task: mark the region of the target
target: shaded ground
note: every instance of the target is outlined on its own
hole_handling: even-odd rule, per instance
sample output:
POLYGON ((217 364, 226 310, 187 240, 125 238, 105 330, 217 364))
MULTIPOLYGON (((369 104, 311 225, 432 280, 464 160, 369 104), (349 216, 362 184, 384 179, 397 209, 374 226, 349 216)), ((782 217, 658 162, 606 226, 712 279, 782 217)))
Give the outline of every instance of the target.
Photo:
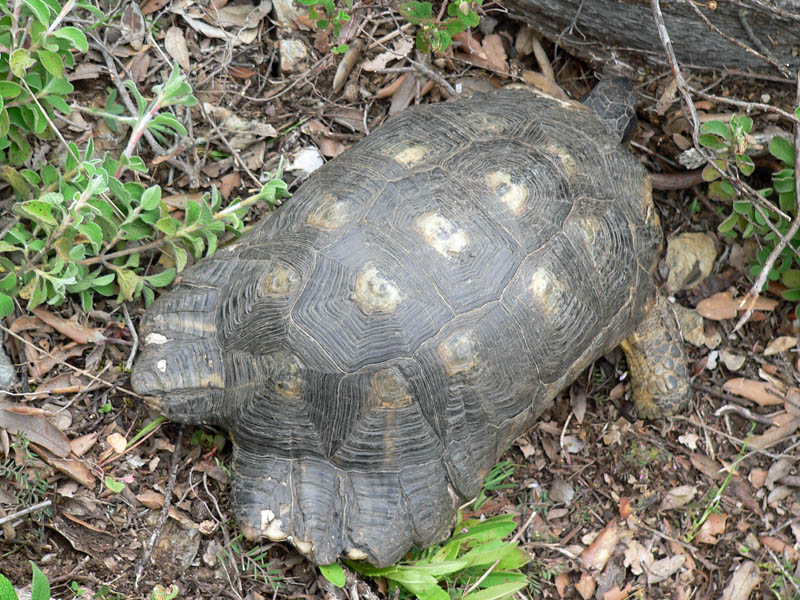
MULTIPOLYGON (((697 391, 692 407, 682 416, 648 425, 630 418, 621 353, 600 361, 565 392, 555 406, 504 458, 515 465, 513 472, 474 514, 518 513, 520 524, 537 512, 519 539, 534 556, 529 568, 532 584, 522 597, 569 598, 721 598, 766 598, 799 598, 800 505, 796 427, 799 413, 794 306, 786 302, 764 307, 738 333, 731 335, 735 321, 716 305, 704 307, 699 347, 689 346, 697 391), (739 396, 725 383, 737 377, 756 382, 739 396)), ((0 570, 19 586, 30 582, 30 559, 49 575, 54 597, 128 598, 146 597, 156 584, 180 586, 180 598, 365 597, 386 595, 381 583, 350 580, 346 593, 332 588, 305 560, 284 544, 248 544, 239 538, 228 510, 229 443, 215 431, 160 425, 127 451, 124 445, 157 417, 126 388, 129 344, 77 345, 40 319, 21 315, 7 323, 21 338, 115 385, 102 389, 84 375, 25 353, 21 339, 12 339, 8 347, 26 381, 20 391, 48 390, 6 399, 28 408, 23 437, 0 432, 5 456, 0 473, 0 507, 9 515, 48 499, 53 504, 5 525, 0 544, 0 570), (52 424, 72 441, 73 461, 41 460, 55 436, 41 415, 57 415, 52 424), (170 518, 158 524, 172 469, 176 474, 170 518), (154 531, 162 533, 136 587, 137 568, 154 531)), ((111 81, 104 56, 120 57, 143 88, 159 82, 161 55, 141 43, 159 44, 180 61, 189 61, 192 85, 203 106, 191 114, 196 145, 184 153, 191 175, 151 164, 153 178, 175 194, 186 191, 195 176, 204 190, 214 183, 235 196, 254 188, 249 174, 275 170, 282 155, 298 168, 312 146, 331 158, 423 92, 427 102, 446 97, 444 80, 454 86, 500 84, 539 68, 517 23, 485 18, 483 32, 458 40, 457 53, 435 60, 436 83, 409 67, 411 48, 396 31, 390 12, 374 6, 355 11, 365 45, 380 37, 402 56, 381 67, 383 47, 368 48, 339 92, 331 91, 338 60, 328 52, 332 36, 306 28, 308 19, 281 30, 259 15, 260 30, 244 44, 228 45, 181 17, 197 7, 144 4, 142 10, 161 24, 156 38, 137 37, 142 17, 126 12, 83 60, 87 79, 76 80, 78 103, 102 106, 111 81), (307 52, 297 64, 286 63, 287 54, 307 52), (391 88, 401 73, 406 84, 391 88)), ((722 291, 744 296, 751 284, 746 275, 754 246, 714 234, 723 217, 701 186, 656 195, 665 233, 708 231, 719 250, 712 275, 696 288, 676 294, 678 303, 690 308, 722 291)), ((654 172, 672 172, 691 135, 669 75, 649 71, 638 83, 641 122, 633 148, 654 172)), ((794 85, 752 76, 690 73, 696 86, 709 86, 713 93, 790 108, 794 85)), ((572 97, 580 97, 596 80, 584 65, 544 44, 559 83, 572 97)), ((131 333, 117 305, 102 302, 83 324, 128 341, 131 333)), ((99 146, 117 150, 121 142, 100 122, 86 117, 63 127, 77 139, 93 135, 99 146)), ((767 186, 775 161, 758 158, 753 187, 767 186)), ((776 125, 791 131, 790 124, 758 111, 754 131, 776 125)), ((725 115, 730 107, 708 100, 698 106, 703 114, 725 115)), ((47 312, 68 319, 75 307, 65 306, 47 312)), ((227 28, 235 33, 251 23, 242 19, 227 28)), ((131 306, 134 324, 142 310, 131 306)), ((295 169, 287 179, 303 176, 295 169)))

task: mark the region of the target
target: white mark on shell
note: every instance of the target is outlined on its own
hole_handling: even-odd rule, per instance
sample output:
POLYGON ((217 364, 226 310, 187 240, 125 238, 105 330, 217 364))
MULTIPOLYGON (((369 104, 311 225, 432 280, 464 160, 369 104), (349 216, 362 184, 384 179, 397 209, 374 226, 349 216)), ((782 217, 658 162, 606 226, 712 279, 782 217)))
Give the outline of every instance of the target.
POLYGON ((382 275, 375 266, 367 265, 356 278, 354 299, 363 312, 368 315, 376 311, 393 313, 404 298, 396 284, 382 275))
POLYGON ((568 151, 565 147, 555 142, 551 141, 545 148, 546 151, 557 156, 559 159, 568 177, 569 176, 573 176, 577 174, 579 169, 575 159, 568 151))
POLYGON ((145 338, 145 346, 150 345, 162 345, 171 340, 162 334, 158 333, 149 333, 145 338))
POLYGON ((161 359, 157 361, 156 366, 160 373, 166 373, 167 367, 167 362, 165 359, 161 359))
POLYGON ((469 245, 469 238, 465 231, 448 219, 436 213, 429 213, 418 217, 415 221, 415 228, 423 237, 428 244, 445 257, 449 257, 462 251, 469 245))
POLYGON ((310 554, 313 548, 313 543, 301 540, 292 539, 290 535, 289 540, 301 554, 306 555, 310 554))
POLYGON ((485 174, 485 184, 495 192, 503 203, 513 214, 518 215, 522 214, 527 208, 528 190, 524 185, 513 183, 510 174, 502 171, 493 171, 485 174))
POLYGON ((364 560, 368 558, 368 556, 363 550, 356 548, 350 548, 346 553, 347 557, 352 560, 364 560))
POLYGON ((261 512, 261 534, 271 540, 276 541, 280 541, 284 540, 289 536, 281 530, 282 522, 281 520, 276 518, 274 512, 268 509, 263 509, 261 512))

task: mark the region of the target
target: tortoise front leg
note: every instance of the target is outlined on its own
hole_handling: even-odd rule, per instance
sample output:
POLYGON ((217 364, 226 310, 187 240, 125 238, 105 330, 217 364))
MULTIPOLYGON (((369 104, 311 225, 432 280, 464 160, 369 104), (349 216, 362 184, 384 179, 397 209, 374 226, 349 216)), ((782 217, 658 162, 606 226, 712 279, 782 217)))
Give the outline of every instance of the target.
POLYGON ((639 418, 654 419, 674 414, 686 404, 690 397, 690 383, 684 347, 676 316, 664 297, 658 296, 654 307, 632 333, 620 345, 625 353, 630 371, 634 403, 639 418))

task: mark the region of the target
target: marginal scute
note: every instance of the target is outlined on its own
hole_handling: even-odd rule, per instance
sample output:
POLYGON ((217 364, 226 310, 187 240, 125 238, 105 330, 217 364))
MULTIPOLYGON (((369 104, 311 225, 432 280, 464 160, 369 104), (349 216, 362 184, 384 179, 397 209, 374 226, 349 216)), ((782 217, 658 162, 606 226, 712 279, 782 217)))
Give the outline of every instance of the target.
POLYGON ((370 398, 371 404, 385 408, 401 408, 410 405, 412 401, 408 383, 401 373, 395 368, 391 367, 376 371, 372 378, 372 383, 370 391, 370 398))
POLYGON ((300 285, 301 278, 298 272, 288 264, 280 262, 274 265, 264 276, 262 283, 262 291, 266 296, 283 295, 290 294, 296 292, 300 285))
POLYGON ((489 172, 485 174, 485 184, 492 189, 498 196, 503 203, 513 214, 518 215, 522 214, 527 208, 528 190, 524 185, 513 183, 512 179, 510 174, 499 170, 489 172))
POLYGON ((377 311, 388 313, 394 312, 403 299, 403 295, 396 284, 382 275, 375 265, 367 265, 358 275, 356 279, 354 300, 365 314, 369 315, 377 311))
POLYGON ((419 217, 415 221, 415 228, 423 237, 428 244, 445 257, 449 257, 459 253, 469 246, 469 238, 466 232, 448 219, 437 213, 428 213, 419 217))
POLYGON ((452 335, 443 341, 439 346, 438 351, 441 359, 445 366, 446 372, 451 376, 461 373, 466 373, 472 370, 478 363, 478 358, 476 344, 472 331, 452 335))
POLYGON ((326 194, 319 202, 317 206, 308 214, 306 221, 308 225, 324 230, 331 230, 336 229, 348 223, 350 219, 350 202, 337 199, 337 197, 331 194, 326 194))

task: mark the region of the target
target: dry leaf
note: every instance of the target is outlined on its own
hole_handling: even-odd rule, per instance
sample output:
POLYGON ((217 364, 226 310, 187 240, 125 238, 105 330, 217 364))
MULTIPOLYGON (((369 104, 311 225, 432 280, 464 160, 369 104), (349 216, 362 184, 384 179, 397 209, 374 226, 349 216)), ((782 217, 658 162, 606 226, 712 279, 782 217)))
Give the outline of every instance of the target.
POLYGON ((624 520, 631 516, 632 510, 630 499, 625 496, 621 496, 618 505, 618 510, 620 518, 624 520))
POLYGON ((580 554, 580 561, 585 568, 596 572, 602 571, 613 552, 616 545, 622 536, 623 530, 619 525, 617 519, 612 519, 589 546, 580 554))
POLYGON ((633 539, 628 541, 626 549, 624 553, 624 565, 630 568, 633 575, 639 575, 643 573, 645 569, 654 562, 654 558, 651 552, 637 541, 633 539))
POLYGON ((724 474, 721 470, 722 468, 720 464, 714 460, 704 455, 697 453, 692 453, 690 456, 690 460, 693 466, 704 475, 712 480, 717 480, 723 477, 724 474))
POLYGON ((521 74, 526 84, 530 85, 555 98, 563 100, 569 100, 569 97, 559 85, 548 77, 538 72, 526 70, 521 74))
POLYGON ((735 318, 737 313, 731 292, 721 292, 699 302, 695 310, 702 316, 711 320, 722 320, 735 318))
POLYGON ((57 428, 42 414, 29 414, 21 407, 12 403, 1 402, 0 407, 0 429, 5 429, 14 436, 22 434, 31 442, 46 448, 56 456, 62 458, 68 456, 71 450, 68 440, 62 431, 57 428))
POLYGON ((554 581, 556 588, 556 590, 560 598, 564 598, 567 585, 569 584, 569 575, 564 572, 557 574, 554 581))
POLYGON ((698 542, 712 545, 717 543, 717 536, 723 534, 726 528, 727 514, 716 512, 712 512, 701 526, 696 538, 698 542))
POLYGON ((136 495, 136 499, 143 505, 153 510, 163 507, 164 503, 164 495, 152 490, 146 490, 136 495))
POLYGON ((624 600, 630 597, 630 592, 633 584, 629 581, 626 585, 624 589, 620 589, 618 585, 616 585, 604 593, 602 597, 603 600, 624 600))
POLYGON ((720 600, 748 600, 754 588, 760 583, 761 579, 758 567, 754 561, 743 561, 735 570, 728 584, 722 594, 720 600))
POLYGON ((733 371, 738 371, 744 365, 745 357, 734 353, 725 348, 720 351, 720 357, 728 370, 733 371))
POLYGON ((79 324, 77 320, 71 319, 67 320, 57 316, 43 309, 35 308, 32 312, 41 320, 78 344, 101 343, 105 342, 106 338, 103 334, 103 330, 92 328, 79 324))
POLYGON ((171 26, 167 31, 165 37, 164 44, 167 52, 178 64, 184 71, 190 71, 191 67, 190 57, 187 43, 182 29, 176 26, 171 26))
POLYGON ((386 51, 361 64, 362 69, 366 71, 373 72, 385 69, 390 62, 401 58, 405 58, 414 47, 414 41, 410 38, 402 37, 396 39, 391 50, 386 51))
POLYGON ((764 355, 767 356, 773 355, 784 351, 794 347, 797 345, 797 337, 793 336, 780 336, 770 342, 764 351, 764 355))
POLYGON ((122 454, 125 450, 127 446, 127 441, 123 435, 115 431, 106 437, 106 442, 110 445, 113 450, 119 454, 122 454))
POLYGON ((658 560, 652 563, 647 570, 647 580, 649 586, 663 581, 675 574, 683 565, 686 559, 685 555, 675 555, 670 557, 658 560))
POLYGON ((673 488, 666 492, 663 499, 659 510, 670 510, 678 508, 685 505, 693 500, 697 493, 697 489, 696 486, 688 485, 684 485, 673 488))
POLYGON ((780 458, 773 463, 770 467, 765 482, 766 486, 771 490, 777 482, 792 471, 794 461, 787 458, 780 458))
POLYGON ((765 432, 750 439, 750 446, 754 448, 762 450, 770 447, 793 435, 800 425, 800 418, 795 417, 785 423, 772 427, 765 432))
POLYGON ((697 443, 700 439, 700 437, 693 433, 687 433, 678 437, 678 442, 693 450, 697 450, 697 443))
POLYGON ((784 394, 768 382, 759 381, 742 378, 734 378, 727 381, 723 386, 723 391, 746 398, 762 406, 773 406, 782 405, 784 401, 784 394))
POLYGON ((53 455, 45 448, 32 443, 32 447, 42 459, 55 469, 65 474, 80 484, 93 491, 96 482, 93 474, 83 461, 70 456, 63 458, 53 455))
POLYGON ((97 440, 98 436, 97 432, 86 434, 70 440, 70 446, 73 454, 77 457, 83 456, 87 451, 93 447, 97 440))
POLYGON ((766 470, 758 468, 753 468, 750 472, 748 478, 752 486, 757 489, 763 487, 765 484, 768 472, 766 470))
POLYGON ((592 576, 588 572, 582 573, 580 581, 575 584, 575 588, 584 600, 588 600, 594 596, 596 584, 592 576))

